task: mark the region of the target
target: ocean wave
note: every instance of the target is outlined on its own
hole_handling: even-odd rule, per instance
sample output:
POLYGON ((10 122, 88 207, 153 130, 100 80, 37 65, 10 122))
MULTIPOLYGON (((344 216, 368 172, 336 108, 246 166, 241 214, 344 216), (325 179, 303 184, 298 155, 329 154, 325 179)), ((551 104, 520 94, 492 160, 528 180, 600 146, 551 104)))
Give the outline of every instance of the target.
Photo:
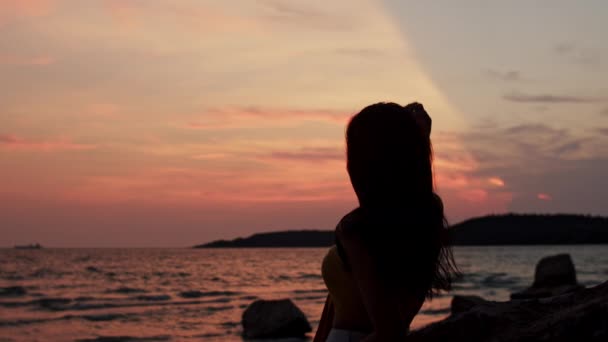
POLYGON ((234 306, 210 306, 203 308, 208 312, 213 312, 229 310, 234 308, 234 306))
POLYGON ((522 279, 516 276, 512 276, 503 272, 496 272, 494 273, 466 273, 464 274, 453 282, 453 289, 458 290, 478 290, 484 288, 505 288, 512 289, 521 283, 522 279))
POLYGON ((56 321, 67 320, 80 319, 93 322, 99 322, 119 320, 124 320, 131 319, 138 315, 130 313, 106 313, 102 314, 73 315, 72 314, 66 315, 60 317, 42 318, 37 318, 10 320, 0 320, 0 327, 7 326, 18 326, 36 324, 46 323, 56 321))
POLYGON ((99 336, 95 338, 85 339, 78 339, 74 342, 149 342, 164 341, 168 341, 172 338, 168 335, 160 335, 156 336, 137 337, 133 336, 99 336))
POLYGON ((159 295, 141 295, 133 297, 134 299, 144 301, 166 301, 171 299, 171 296, 165 294, 161 294, 159 295))
POLYGON ((260 297, 253 295, 247 295, 239 297, 239 299, 244 300, 256 300, 260 297))
POLYGON ((480 282, 484 287, 507 287, 520 283, 520 278, 511 276, 505 273, 494 273, 488 275, 483 278, 480 282))
POLYGON ((466 282, 471 280, 474 279, 478 279, 482 277, 483 275, 475 272, 465 273, 464 272, 458 276, 459 277, 455 278, 453 282, 456 283, 466 282))
POLYGON ((31 319, 27 319, 7 320, 0 320, 0 327, 13 327, 17 326, 33 324, 40 323, 45 323, 62 319, 62 318, 35 318, 31 319))
POLYGON ((58 277, 62 277, 62 276, 70 274, 71 273, 59 271, 49 268, 43 268, 45 267, 37 269, 33 272, 27 277, 25 278, 37 278, 58 277))
POLYGON ((75 298, 74 297, 74 301, 81 302, 93 301, 99 299, 94 297, 88 296, 80 296, 75 298))
POLYGON ((0 297, 18 297, 23 296, 27 294, 27 291, 25 287, 19 286, 9 286, 11 287, 6 287, 0 288, 0 297))
POLYGON ((8 308, 14 308, 28 305, 29 303, 30 302, 18 301, 1 301, 0 304, 0 306, 8 308))
POLYGON ((72 299, 68 298, 56 297, 58 298, 42 298, 34 300, 29 302, 29 304, 38 306, 40 308, 53 311, 66 310, 67 306, 72 303, 72 299))
POLYGON ((221 326, 227 328, 232 328, 240 326, 242 324, 239 322, 234 321, 231 321, 227 322, 223 322, 219 324, 221 326))
POLYGON ((467 282, 468 283, 464 283, 460 282, 462 283, 453 283, 452 285, 452 289, 455 290, 475 290, 480 288, 480 285, 475 283, 467 282))
POLYGON ((190 273, 186 272, 167 272, 157 271, 159 272, 154 272, 150 274, 145 275, 145 276, 150 277, 150 275, 153 276, 162 278, 173 277, 173 278, 177 277, 181 278, 186 277, 190 277, 191 275, 190 273))
POLYGON ((316 293, 327 293, 328 291, 327 289, 323 288, 319 289, 297 289, 293 291, 292 292, 292 293, 297 294, 316 293))
POLYGON ((241 294, 242 293, 230 291, 212 291, 204 292, 196 290, 192 290, 190 291, 184 291, 179 293, 179 296, 183 298, 199 298, 203 297, 220 296, 233 296, 241 294))
MULTIPOLYGON (((0 307, 6 308, 33 307, 41 310, 57 312, 62 311, 81 311, 105 309, 112 309, 163 306, 182 306, 212 304, 230 303, 234 299, 223 297, 213 298, 205 300, 172 301, 171 296, 164 294, 158 295, 144 295, 127 298, 106 298, 84 297, 70 298, 52 297, 26 301, 0 301, 0 307)), ((212 306, 210 310, 214 310, 212 306)))
POLYGON ((204 333, 206 334, 193 335, 192 338, 201 339, 213 338, 222 336, 225 334, 215 333, 204 333))
POLYGON ((313 273, 303 273, 299 274, 298 278, 303 279, 320 279, 322 278, 321 274, 313 273))
POLYGON ((295 300, 315 300, 324 299, 327 297, 324 295, 320 296, 306 296, 294 297, 295 300))
POLYGON ((116 313, 117 314, 109 313, 105 313, 107 314, 87 315, 74 316, 71 318, 79 318, 90 321, 97 322, 104 321, 125 320, 129 318, 131 318, 135 316, 134 314, 116 313))
POLYGON ((11 281, 21 281, 26 279, 24 276, 20 275, 15 272, 6 272, 7 274, 1 276, 1 279, 11 281))
POLYGON ((148 291, 141 289, 137 288, 125 287, 118 287, 120 288, 110 289, 109 289, 104 292, 109 293, 129 294, 136 293, 145 293, 148 291))

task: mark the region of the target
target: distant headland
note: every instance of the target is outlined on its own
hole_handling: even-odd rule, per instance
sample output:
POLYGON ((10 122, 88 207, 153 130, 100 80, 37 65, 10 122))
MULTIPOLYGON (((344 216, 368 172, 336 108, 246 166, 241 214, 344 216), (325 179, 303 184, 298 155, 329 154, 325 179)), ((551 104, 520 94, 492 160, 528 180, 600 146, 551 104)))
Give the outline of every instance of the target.
POLYGON ((14 249, 40 249, 44 248, 38 243, 34 243, 36 244, 20 245, 16 245, 15 244, 14 249))
MULTIPOLYGON (((596 216, 560 214, 543 215, 535 214, 506 214, 502 215, 492 215, 475 218, 450 226, 450 234, 454 245, 553 245, 576 244, 608 244, 608 218, 596 216)), ((193 248, 235 248, 290 247, 326 247, 334 244, 334 232, 323 230, 297 230, 260 233, 244 238, 239 238, 232 240, 220 240, 195 246, 193 248)))

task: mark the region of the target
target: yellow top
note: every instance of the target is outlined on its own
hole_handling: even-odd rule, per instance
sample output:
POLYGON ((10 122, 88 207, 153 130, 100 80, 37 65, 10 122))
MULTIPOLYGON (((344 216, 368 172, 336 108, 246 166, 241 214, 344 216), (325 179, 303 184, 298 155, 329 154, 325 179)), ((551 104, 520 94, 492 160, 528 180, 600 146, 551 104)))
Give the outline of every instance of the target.
POLYGON ((333 327, 339 329, 343 329, 367 332, 374 330, 372 326, 361 298, 360 291, 350 272, 346 270, 345 266, 338 253, 336 246, 334 245, 329 250, 322 262, 322 275, 334 305, 334 314, 333 327))

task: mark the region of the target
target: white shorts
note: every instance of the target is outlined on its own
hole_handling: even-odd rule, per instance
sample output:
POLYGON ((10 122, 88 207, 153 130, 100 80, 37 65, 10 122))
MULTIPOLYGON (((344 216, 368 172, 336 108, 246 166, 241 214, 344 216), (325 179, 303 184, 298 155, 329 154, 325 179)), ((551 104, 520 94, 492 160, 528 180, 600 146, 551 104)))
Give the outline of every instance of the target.
POLYGON ((339 329, 332 328, 330 331, 326 342, 358 342, 368 335, 362 332, 349 330, 339 329))

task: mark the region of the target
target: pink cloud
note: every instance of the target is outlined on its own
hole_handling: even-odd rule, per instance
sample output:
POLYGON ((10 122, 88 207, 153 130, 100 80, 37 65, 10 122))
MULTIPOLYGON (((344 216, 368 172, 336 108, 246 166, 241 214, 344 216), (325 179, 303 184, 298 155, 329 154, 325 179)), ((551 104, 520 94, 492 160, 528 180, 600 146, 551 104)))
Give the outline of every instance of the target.
POLYGON ((548 195, 550 194, 542 193, 538 193, 537 196, 538 199, 541 200, 546 201, 550 201, 552 200, 552 196, 548 195))
POLYGON ((11 150, 28 150, 50 152, 48 151, 69 150, 86 150, 95 149, 98 145, 88 144, 81 144, 72 142, 68 139, 62 138, 54 140, 30 140, 8 134, 0 135, 0 148, 3 148, 11 150))
POLYGON ((182 206, 204 207, 211 204, 246 205, 257 203, 269 203, 326 201, 333 200, 340 201, 351 200, 354 195, 346 179, 331 180, 316 178, 305 181, 294 179, 287 174, 275 174, 269 175, 253 174, 246 170, 215 170, 211 168, 151 168, 127 174, 86 177, 80 184, 64 191, 62 197, 67 200, 83 203, 120 203, 127 202, 150 203, 163 203, 182 206))

